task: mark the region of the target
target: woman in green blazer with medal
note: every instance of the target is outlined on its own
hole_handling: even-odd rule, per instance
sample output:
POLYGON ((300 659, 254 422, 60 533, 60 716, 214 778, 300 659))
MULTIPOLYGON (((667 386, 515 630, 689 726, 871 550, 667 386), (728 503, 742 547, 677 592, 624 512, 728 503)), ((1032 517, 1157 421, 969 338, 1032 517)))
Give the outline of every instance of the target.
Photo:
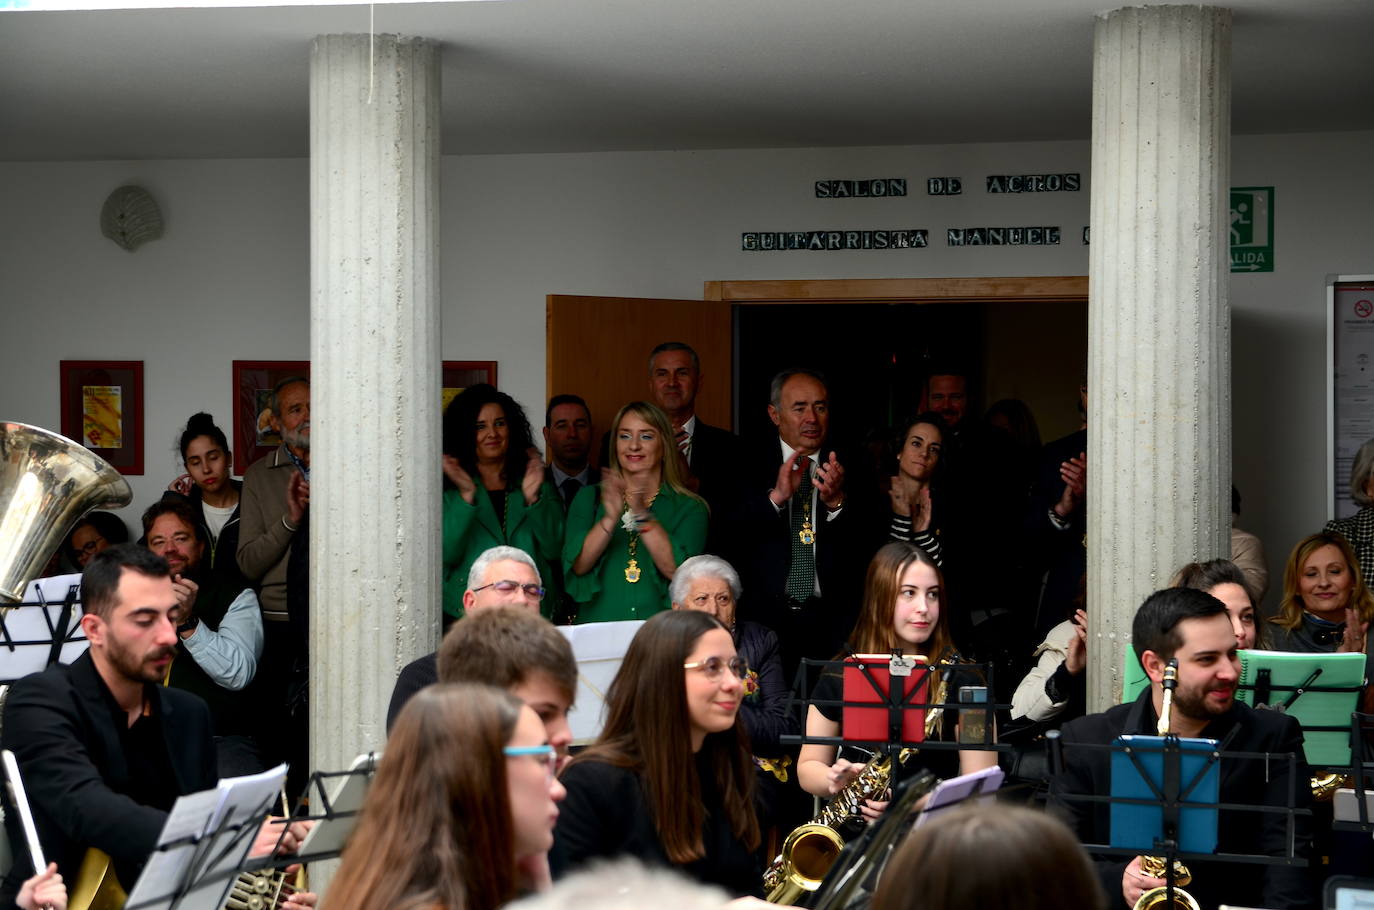
MULTIPOLYGON (((484 383, 467 388, 454 399, 444 413, 443 434, 445 489, 443 496, 443 603, 446 623, 464 615, 463 598, 471 565, 482 552, 496 545, 509 545, 525 551, 535 560, 547 590, 555 576, 551 570, 562 556, 563 514, 558 494, 544 478, 544 464, 533 445, 530 427, 522 408, 511 397, 484 383)), ((546 590, 542 609, 546 617, 559 601, 559 592, 546 590)))
POLYGON ((668 418, 658 407, 645 402, 633 402, 620 410, 613 423, 609 460, 600 483, 581 489, 568 509, 563 558, 566 592, 576 606, 575 623, 644 619, 669 608, 668 585, 678 564, 703 551, 709 514, 705 502, 685 486, 683 465, 668 418))

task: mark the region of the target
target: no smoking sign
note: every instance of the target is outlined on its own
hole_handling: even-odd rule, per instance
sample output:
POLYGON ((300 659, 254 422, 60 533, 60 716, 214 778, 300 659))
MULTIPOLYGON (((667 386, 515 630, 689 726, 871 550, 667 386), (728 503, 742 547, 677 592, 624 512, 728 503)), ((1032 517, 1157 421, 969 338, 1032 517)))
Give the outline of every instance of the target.
POLYGON ((1360 299, 1355 302, 1354 307, 1354 311, 1355 315, 1361 318, 1368 318, 1374 314, 1374 302, 1368 299, 1360 299))

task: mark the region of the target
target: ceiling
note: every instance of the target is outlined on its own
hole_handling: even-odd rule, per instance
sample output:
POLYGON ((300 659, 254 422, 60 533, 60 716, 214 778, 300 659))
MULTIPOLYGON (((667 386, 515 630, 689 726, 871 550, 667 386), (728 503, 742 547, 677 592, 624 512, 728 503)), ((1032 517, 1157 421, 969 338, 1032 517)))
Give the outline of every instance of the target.
MULTIPOLYGON (((922 144, 1088 138, 1094 16, 1109 0, 500 0, 379 5, 374 9, 376 32, 428 36, 443 42, 443 150, 446 154, 922 144)), ((310 38, 319 34, 369 31, 368 5, 73 12, 0 11, 0 161, 307 156, 310 38)), ((1242 134, 1374 129, 1374 73, 1368 46, 1374 35, 1374 0, 1233 0, 1233 131, 1242 134)))

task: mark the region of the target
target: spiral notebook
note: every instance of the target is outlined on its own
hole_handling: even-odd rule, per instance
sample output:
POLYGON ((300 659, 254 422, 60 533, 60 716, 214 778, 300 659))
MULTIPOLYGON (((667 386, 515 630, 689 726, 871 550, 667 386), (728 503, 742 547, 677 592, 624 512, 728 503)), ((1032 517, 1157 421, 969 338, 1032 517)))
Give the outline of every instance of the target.
POLYGON ((1365 674, 1366 656, 1361 653, 1308 653, 1243 650, 1239 652, 1242 668, 1237 699, 1253 707, 1263 704, 1295 716, 1303 726, 1304 747, 1308 763, 1315 766, 1348 766, 1350 762, 1350 738, 1351 716, 1356 709, 1365 674), (1316 670, 1322 671, 1313 679, 1316 670))

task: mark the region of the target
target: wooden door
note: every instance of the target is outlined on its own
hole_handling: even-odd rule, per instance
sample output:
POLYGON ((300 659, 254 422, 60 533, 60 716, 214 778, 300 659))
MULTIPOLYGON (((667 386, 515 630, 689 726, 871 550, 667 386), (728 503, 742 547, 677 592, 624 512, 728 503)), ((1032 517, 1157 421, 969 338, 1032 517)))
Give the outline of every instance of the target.
POLYGON ((585 398, 592 413, 594 429, 594 450, 617 410, 630 401, 649 399, 648 362, 649 352, 660 343, 676 340, 690 345, 699 354, 703 378, 697 398, 697 415, 708 424, 731 428, 732 340, 731 303, 719 301, 549 295, 546 299, 547 397, 568 392, 585 398))

